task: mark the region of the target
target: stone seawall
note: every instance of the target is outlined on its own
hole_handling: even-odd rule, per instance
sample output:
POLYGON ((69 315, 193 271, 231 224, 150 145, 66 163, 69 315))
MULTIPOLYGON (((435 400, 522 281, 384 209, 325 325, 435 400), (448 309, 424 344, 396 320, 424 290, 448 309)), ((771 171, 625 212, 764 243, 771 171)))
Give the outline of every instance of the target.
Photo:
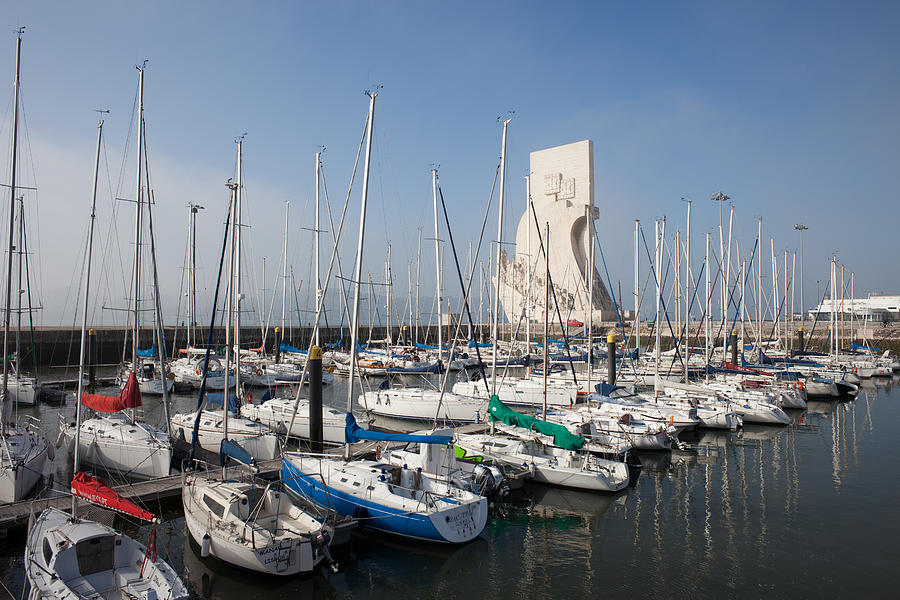
MULTIPOLYGON (((35 364, 40 367, 74 365, 78 363, 80 346, 80 328, 46 326, 35 328, 33 335, 28 329, 21 332, 20 341, 23 370, 28 370, 35 364)), ((94 364, 117 364, 122 360, 125 335, 121 327, 104 326, 93 329, 96 342, 94 364)), ((900 353, 900 323, 891 323, 886 326, 879 324, 853 328, 855 341, 862 344, 864 332, 871 346, 900 353)), ((820 323, 814 326, 811 321, 803 324, 807 350, 826 350, 827 326, 820 323)), ((346 326, 320 328, 320 340, 323 345, 343 341, 343 348, 348 348, 349 330, 346 326)), ((305 349, 309 342, 311 327, 294 327, 284 337, 287 342, 305 349)), ((258 348, 262 344, 263 334, 260 328, 248 326, 242 330, 242 348, 258 348)), ((598 344, 609 334, 615 334, 621 345, 622 333, 617 323, 605 322, 594 326, 594 334, 598 344)), ((373 327, 361 326, 361 341, 386 339, 387 327, 373 327)), ((168 328, 166 332, 167 347, 171 353, 174 341, 177 348, 184 348, 185 330, 168 328)), ((435 344, 437 337, 436 326, 419 326, 419 342, 435 344)), ((697 339, 697 345, 704 345, 705 331, 693 322, 689 328, 691 340, 697 339)), ((150 327, 141 331, 141 348, 152 347, 154 336, 150 327)), ((640 329, 642 346, 647 347, 653 324, 642 322, 640 329)), ((672 336, 668 325, 664 322, 661 334, 663 349, 672 347, 672 336)), ((273 354, 275 346, 275 331, 270 327, 265 340, 266 351, 273 354)), ((213 347, 221 347, 225 341, 224 328, 214 329, 213 347)), ((413 334, 410 330, 394 326, 392 330, 394 340, 413 334)), ((500 328, 500 336, 507 340, 516 328, 505 322, 500 328)), ((630 347, 634 345, 633 328, 631 322, 624 324, 630 347)), ((532 338, 539 341, 543 336, 542 327, 535 323, 532 327, 532 338)), ((481 330, 480 340, 486 343, 490 328, 486 325, 477 328, 481 330)), ((204 347, 207 337, 205 329, 198 328, 199 345, 204 347)), ((562 328, 556 326, 550 328, 550 336, 559 339, 562 335, 562 328)), ((570 327, 567 332, 573 336, 584 336, 584 329, 570 327)), ((721 345, 721 324, 712 324, 712 335, 717 334, 721 345)), ((764 328, 765 338, 772 337, 773 328, 770 322, 764 328)), ((793 329, 794 349, 797 349, 796 329, 800 326, 796 321, 793 329)), ((525 326, 518 326, 518 339, 524 339, 525 326)), ((450 333, 445 326, 444 339, 448 339, 455 330, 455 325, 450 333)), ((468 325, 461 329, 462 338, 468 334, 468 325)), ((14 349, 14 333, 10 334, 10 346, 14 349)), ((747 329, 747 340, 756 339, 747 329)), ((848 324, 845 337, 849 340, 850 332, 848 324)), ((131 349, 129 344, 126 359, 130 357, 131 349)))

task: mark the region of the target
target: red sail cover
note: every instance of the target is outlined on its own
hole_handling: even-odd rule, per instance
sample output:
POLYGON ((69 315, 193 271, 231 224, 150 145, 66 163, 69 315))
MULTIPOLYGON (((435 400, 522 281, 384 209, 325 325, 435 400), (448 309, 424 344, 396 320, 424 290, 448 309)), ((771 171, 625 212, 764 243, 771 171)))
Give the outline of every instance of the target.
POLYGON ((759 374, 768 376, 772 376, 773 373, 747 367, 742 366, 729 362, 723 362, 723 368, 747 373, 759 374))
POLYGON ((148 521, 155 522, 157 517, 152 513, 143 509, 132 502, 124 498, 114 491, 89 475, 78 471, 74 476, 71 485, 71 491, 73 495, 83 498, 95 504, 148 521))
POLYGON ((97 411, 110 413, 120 411, 127 408, 133 408, 141 406, 141 398, 139 386, 134 372, 132 371, 121 393, 117 396, 109 396, 94 394, 82 393, 82 404, 97 411))

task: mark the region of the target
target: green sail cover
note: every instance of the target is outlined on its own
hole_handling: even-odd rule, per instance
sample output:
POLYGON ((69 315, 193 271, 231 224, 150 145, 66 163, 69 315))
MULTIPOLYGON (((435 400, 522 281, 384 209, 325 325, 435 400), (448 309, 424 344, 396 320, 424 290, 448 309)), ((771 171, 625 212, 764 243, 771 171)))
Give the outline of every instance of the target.
POLYGON ((492 421, 499 421, 511 426, 516 426, 535 431, 553 437, 555 446, 569 450, 578 450, 585 444, 585 438, 570 433, 565 426, 548 422, 516 412, 500 401, 497 395, 492 395, 489 402, 490 417, 492 421))

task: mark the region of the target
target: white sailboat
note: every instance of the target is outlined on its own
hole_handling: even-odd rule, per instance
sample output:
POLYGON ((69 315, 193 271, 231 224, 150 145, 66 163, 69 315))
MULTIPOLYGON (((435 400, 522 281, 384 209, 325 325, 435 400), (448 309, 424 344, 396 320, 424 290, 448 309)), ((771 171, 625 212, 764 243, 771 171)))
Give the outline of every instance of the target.
MULTIPOLYGON (((134 409, 140 406, 142 393, 151 393, 162 392, 162 380, 140 376, 131 370, 123 377, 122 390, 117 397, 88 394, 79 394, 80 402, 99 413, 96 417, 81 420, 80 425, 60 420, 60 430, 71 451, 80 451, 82 461, 110 471, 116 471, 131 477, 148 478, 166 476, 170 472, 172 449, 167 432, 134 417, 134 409)), ((143 90, 144 68, 139 66, 138 95, 139 99, 138 208, 135 259, 135 290, 138 290, 141 209, 143 193, 141 183, 141 160, 143 144, 143 90)), ((137 298, 135 298, 132 358, 132 365, 137 364, 137 327, 139 312, 137 298)), ((172 381, 166 378, 167 386, 171 388, 172 381)), ((159 311, 158 302, 155 311, 159 311)))
MULTIPOLYGON (((123 388, 130 377, 129 372, 135 373, 142 395, 165 395, 171 391, 174 384, 174 378, 165 378, 163 365, 152 360, 143 361, 144 357, 153 358, 157 345, 153 345, 150 350, 139 350, 140 335, 142 246, 144 207, 145 203, 149 214, 152 199, 149 177, 149 169, 146 165, 145 149, 146 145, 143 99, 144 79, 144 66, 140 66, 139 72, 138 107, 137 116, 138 122, 135 205, 134 248, 132 267, 132 304, 131 361, 123 366, 121 381, 123 388), (146 196, 143 184, 145 169, 148 176, 146 183, 146 196)), ((158 339, 159 346, 164 346, 164 340, 158 339)), ((156 304, 158 309, 158 297, 156 304)))
POLYGON ((626 488, 630 480, 626 463, 599 458, 591 453, 564 449, 544 443, 538 435, 523 433, 522 437, 482 434, 459 436, 454 444, 468 453, 483 456, 503 465, 514 466, 527 466, 530 470, 532 479, 543 483, 577 489, 607 492, 616 492, 626 488))
MULTIPOLYGON (((79 445, 76 441, 73 461, 75 475, 70 486, 73 493, 71 515, 54 508, 44 510, 30 527, 25 549, 24 566, 28 589, 28 600, 103 598, 179 599, 189 597, 186 588, 174 571, 156 552, 156 517, 125 499, 81 471, 79 445), (76 496, 155 524, 148 546, 106 525, 78 517, 76 496)), ((87 313, 98 163, 95 162, 93 195, 83 295, 80 361, 75 432, 79 438, 81 420, 86 338, 87 313)), ((103 121, 98 124, 98 159, 103 121)), ((129 384, 136 389, 136 381, 129 384)))
MULTIPOLYGON (((242 404, 241 413, 243 417, 259 422, 273 431, 304 439, 310 439, 310 423, 309 402, 305 399, 300 399, 281 397, 275 397, 258 404, 242 404)), ((323 441, 339 444, 344 443, 345 414, 327 406, 322 406, 323 428, 323 441)))
MULTIPOLYGON (((276 458, 279 448, 278 436, 263 424, 241 416, 238 402, 240 387, 238 376, 240 369, 232 369, 231 328, 233 324, 236 338, 239 324, 237 309, 228 312, 226 324, 226 355, 222 372, 224 392, 221 396, 222 409, 208 408, 214 398, 209 394, 204 394, 206 407, 192 412, 175 414, 171 419, 171 428, 175 436, 194 442, 208 451, 219 453, 225 439, 236 442, 256 460, 270 460, 276 458), (234 396, 229 389, 229 375, 233 372, 235 376, 234 396)), ((238 305, 239 292, 236 269, 241 260, 238 231, 241 225, 239 221, 240 184, 236 183, 234 191, 235 200, 232 205, 230 222, 232 226, 229 262, 236 292, 232 295, 229 288, 228 302, 238 305)), ((242 140, 238 140, 238 165, 242 163, 242 140)), ((204 392, 208 388, 211 374, 207 372, 204 392)), ((209 369, 203 365, 196 367, 202 374, 209 369)), ((239 364, 239 357, 235 357, 235 364, 239 364)))
MULTIPOLYGON (((225 464, 228 456, 252 468, 255 463, 244 448, 229 437, 229 410, 223 408, 219 441, 223 462, 221 471, 205 469, 198 461, 182 476, 182 497, 187 525, 192 537, 200 545, 202 556, 211 555, 222 561, 237 567, 267 574, 290 575, 310 572, 327 556, 332 530, 323 523, 330 511, 321 508, 314 514, 283 493, 278 484, 258 481, 251 471, 229 470, 225 464)), ((238 184, 228 183, 231 192, 230 216, 226 223, 226 241, 228 227, 232 226, 229 273, 234 276, 238 255, 236 234, 238 227, 238 184)), ((191 455, 200 440, 199 431, 206 411, 195 413, 191 455)), ((236 286, 229 286, 226 324, 236 315, 235 306, 236 286)), ((231 360, 230 327, 226 325, 226 366, 231 360)), ((214 307, 219 289, 217 284, 214 307)), ((205 391, 201 385, 201 397, 205 391)))
MULTIPOLYGON (((464 543, 480 535, 487 523, 487 502, 485 498, 440 479, 432 478, 420 471, 387 464, 378 460, 350 460, 350 444, 362 434, 368 439, 401 439, 429 445, 436 443, 449 444, 449 436, 406 436, 398 434, 375 434, 358 430, 351 412, 356 372, 362 261, 376 93, 371 91, 366 126, 366 155, 364 165, 360 225, 355 268, 354 304, 350 318, 351 330, 345 455, 343 460, 327 456, 298 453, 284 453, 282 463, 282 478, 289 490, 324 507, 332 507, 340 514, 359 518, 362 524, 378 531, 422 540, 449 543, 464 543)), ((317 307, 317 319, 322 310, 321 298, 317 307)), ((335 245, 332 256, 332 263, 337 249, 335 245)))
POLYGON ((14 401, 34 402, 34 384, 20 379, 17 372, 11 376, 9 354, 9 338, 13 243, 13 224, 15 203, 17 166, 16 168, 19 103, 19 80, 22 30, 20 29, 17 38, 14 112, 13 125, 11 178, 10 185, 10 213, 7 256, 6 298, 3 337, 3 363, 2 386, 0 390, 0 502, 13 502, 24 498, 41 477, 50 446, 41 434, 39 425, 30 421, 19 424, 11 420, 11 409, 14 401))

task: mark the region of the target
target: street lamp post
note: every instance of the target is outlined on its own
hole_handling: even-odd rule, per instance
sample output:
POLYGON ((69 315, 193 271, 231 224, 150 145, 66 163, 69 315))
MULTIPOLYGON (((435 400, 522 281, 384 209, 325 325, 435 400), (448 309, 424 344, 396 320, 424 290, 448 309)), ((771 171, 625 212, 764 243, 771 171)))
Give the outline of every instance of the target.
POLYGON ((800 278, 800 298, 801 312, 805 311, 804 294, 803 262, 803 232, 809 228, 802 223, 794 224, 794 229, 800 231, 800 271, 801 269, 800 278))

